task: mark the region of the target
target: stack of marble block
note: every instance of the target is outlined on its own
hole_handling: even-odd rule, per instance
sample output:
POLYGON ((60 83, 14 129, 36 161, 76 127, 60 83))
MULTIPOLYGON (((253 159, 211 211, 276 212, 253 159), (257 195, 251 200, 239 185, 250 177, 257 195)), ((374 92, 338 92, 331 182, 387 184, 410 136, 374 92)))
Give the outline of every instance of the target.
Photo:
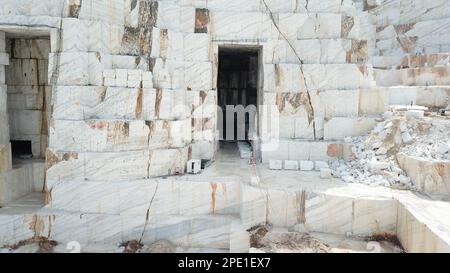
POLYGON ((303 160, 299 161, 291 160, 269 160, 269 168, 272 170, 278 170, 301 171, 316 171, 320 172, 320 177, 323 179, 329 179, 333 177, 333 173, 331 169, 326 161, 311 161, 303 160))
POLYGON ((373 63, 377 84, 382 87, 388 95, 390 105, 419 105, 434 108, 445 108, 448 104, 450 93, 450 35, 448 28, 450 21, 450 3, 444 0, 428 1, 416 0, 412 1, 400 0, 389 3, 380 3, 376 9, 369 11, 374 17, 377 28, 376 37, 377 41, 373 58, 373 63))
POLYGON ((138 88, 142 87, 143 88, 153 88, 152 72, 148 71, 144 71, 136 69, 132 69, 128 70, 124 69, 116 69, 114 70, 104 70, 103 73, 104 86, 111 87, 119 87, 138 88))

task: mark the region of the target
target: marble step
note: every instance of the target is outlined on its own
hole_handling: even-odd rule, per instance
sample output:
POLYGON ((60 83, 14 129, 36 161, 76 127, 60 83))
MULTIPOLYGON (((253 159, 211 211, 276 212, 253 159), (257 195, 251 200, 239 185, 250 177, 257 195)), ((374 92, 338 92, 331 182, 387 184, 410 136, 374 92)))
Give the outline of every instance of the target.
POLYGON ((326 161, 336 159, 341 159, 345 160, 350 158, 353 154, 352 149, 352 145, 348 144, 343 141, 319 141, 305 140, 281 139, 270 143, 264 143, 262 147, 262 161, 264 164, 269 163, 270 160, 291 160, 298 161, 302 160, 321 161, 326 161))
POLYGON ((125 181, 66 181, 58 183, 48 189, 50 197, 48 201, 47 208, 62 210, 70 212, 95 213, 99 214, 144 215, 148 213, 149 217, 166 215, 181 216, 220 215, 239 214, 239 203, 241 183, 239 179, 231 177, 210 177, 201 175, 197 176, 172 177, 165 179, 149 179, 125 181))
POLYGON ((394 86, 390 87, 386 87, 380 88, 386 91, 389 95, 389 105, 419 105, 428 107, 433 108, 445 108, 449 105, 450 101, 450 86, 394 86))
POLYGON ((243 187, 241 220, 244 227, 250 227, 260 224, 268 223, 275 227, 288 228, 295 226, 299 227, 309 232, 318 232, 345 235, 365 236, 385 233, 397 235, 403 246, 409 252, 450 252, 449 218, 441 216, 448 214, 449 202, 435 201, 420 197, 414 194, 405 192, 344 183, 340 184, 335 182, 328 186, 324 185, 311 190, 310 181, 298 189, 298 184, 293 187, 282 186, 265 188, 258 188, 247 186, 243 187))
POLYGON ((72 242, 79 243, 81 247, 96 244, 118 245, 123 242, 142 239, 142 243, 151 244, 160 240, 169 240, 177 246, 195 248, 230 249, 230 241, 234 232, 241 230, 235 226, 238 218, 231 216, 155 216, 147 219, 145 215, 124 215, 72 213, 49 209, 42 209, 34 213, 26 214, 19 212, 15 214, 10 211, 7 215, 0 210, 0 246, 12 245, 24 240, 42 236, 58 242, 62 244, 72 242))
POLYGON ((424 67, 416 68, 394 69, 374 69, 374 73, 376 81, 379 86, 389 87, 390 86, 422 86, 445 85, 450 85, 450 64, 445 66, 424 67))
POLYGON ((398 68, 410 68, 429 67, 447 65, 450 61, 450 53, 436 53, 432 54, 426 54, 424 55, 408 54, 404 56, 403 55, 373 56, 373 67, 376 68, 386 69, 390 69, 394 67, 398 68))

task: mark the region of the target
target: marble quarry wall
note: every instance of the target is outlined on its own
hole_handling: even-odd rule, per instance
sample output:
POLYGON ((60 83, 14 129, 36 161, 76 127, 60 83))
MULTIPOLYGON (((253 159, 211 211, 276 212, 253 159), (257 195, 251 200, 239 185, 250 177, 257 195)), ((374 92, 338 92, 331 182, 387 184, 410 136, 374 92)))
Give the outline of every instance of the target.
POLYGON ((48 123, 48 130, 33 135, 34 149, 33 154, 42 156, 45 148, 45 191, 48 203, 52 203, 54 186, 93 181, 101 190, 108 182, 137 181, 184 173, 188 159, 213 159, 218 147, 217 116, 219 52, 223 49, 234 50, 251 49, 258 52, 257 106, 259 111, 253 145, 262 163, 272 160, 325 160, 346 157, 349 152, 343 138, 363 134, 371 130, 390 102, 408 103, 413 93, 417 103, 427 100, 431 106, 443 106, 448 95, 448 63, 448 27, 449 9, 447 1, 295 0, 167 0, 155 1, 133 0, 20 0, 1 0, 0 11, 0 156, 0 189, 7 183, 6 174, 11 168, 11 136, 15 133, 16 115, 7 112, 17 104, 22 107, 27 99, 15 92, 15 83, 5 79, 5 72, 18 69, 17 62, 33 62, 33 56, 19 58, 15 53, 19 44, 46 41, 45 50, 39 52, 37 71, 46 84, 37 83, 41 108, 33 109, 34 116, 27 118, 27 122, 39 115, 42 124, 48 123), (48 73, 40 72, 40 59, 43 65, 48 58, 48 73), (19 41, 12 50, 6 50, 12 39, 19 41), (46 119, 39 111, 49 111, 50 119, 46 119))
POLYGON ((375 69, 375 75, 378 85, 389 94, 389 100, 391 104, 416 104, 433 108, 446 108, 449 103, 448 98, 450 94, 449 86, 450 82, 450 54, 450 2, 443 0, 428 1, 414 0, 400 0, 396 1, 380 1, 365 6, 371 16, 376 27, 376 44, 373 59, 373 65, 375 69))
MULTIPOLYGON (((272 160, 305 161, 323 161, 349 158, 353 147, 344 139, 370 132, 390 104, 416 104, 434 108, 446 107, 449 103, 450 87, 450 5, 448 0, 162 0, 0 0, 0 207, 32 192, 45 192, 45 206, 39 215, 18 215, 0 218, 8 223, 0 234, 15 240, 49 234, 61 241, 71 241, 75 232, 90 243, 125 241, 140 238, 149 242, 184 235, 177 239, 187 246, 230 248, 230 238, 236 219, 247 228, 262 222, 291 227, 291 221, 304 222, 298 215, 308 205, 315 210, 306 217, 316 231, 344 234, 354 230, 354 200, 345 200, 346 216, 335 223, 334 203, 326 197, 305 197, 305 191, 286 196, 274 191, 272 196, 286 201, 286 217, 267 210, 270 193, 242 184, 238 178, 216 177, 206 181, 196 181, 196 176, 182 177, 189 159, 214 160, 219 148, 221 118, 217 107, 224 90, 246 87, 220 82, 221 52, 251 52, 252 88, 256 89, 257 118, 254 122, 256 134, 249 136, 259 161, 265 164, 272 160), (13 158, 11 140, 31 140, 33 159, 13 158), (50 223, 43 228, 17 236, 16 223, 41 222, 43 218, 50 223), (145 233, 147 226, 155 232, 145 233)), ((412 221, 398 222, 400 213, 407 218, 397 203, 384 200, 376 203, 379 212, 390 206, 386 232, 412 221)), ((373 227, 356 233, 366 234, 378 230, 373 227)), ((282 202, 270 204, 277 210, 282 202)))
MULTIPOLYGON (((49 135, 45 169, 46 176, 44 190, 47 195, 47 202, 51 202, 53 186, 70 182, 95 181, 101 185, 109 181, 131 181, 184 173, 187 160, 192 158, 213 159, 217 146, 216 117, 218 62, 219 48, 232 47, 238 48, 247 47, 259 49, 258 80, 258 104, 277 108, 280 112, 279 129, 267 128, 266 124, 275 122, 269 111, 260 111, 258 122, 259 138, 254 139, 254 144, 264 162, 273 159, 297 159, 324 158, 340 156, 329 152, 329 146, 342 140, 345 135, 357 135, 372 128, 375 115, 383 112, 383 106, 371 107, 372 89, 375 85, 369 61, 374 42, 375 29, 364 16, 362 3, 338 0, 318 1, 226 1, 127 1, 120 0, 86 1, 73 0, 16 1, 3 0, 0 10, 0 33, 4 44, 13 37, 19 37, 26 43, 42 37, 49 37, 48 44, 40 59, 48 59, 47 87, 51 91, 49 129, 39 136, 49 135), (264 142, 277 143, 264 150, 264 142), (298 154, 289 153, 290 150, 300 150, 298 154)), ((8 122, 7 112, 2 113, 1 153, 7 158, 11 152, 9 130, 16 130, 8 122)), ((2 106, 8 101, 6 109, 10 109, 14 100, 14 83, 2 80, 2 106)), ((17 68, 13 52, 2 50, 2 79, 7 64, 10 71, 17 68)), ((9 114, 9 120, 15 120, 15 114, 9 114)), ((38 73, 43 79, 46 73, 38 73)))

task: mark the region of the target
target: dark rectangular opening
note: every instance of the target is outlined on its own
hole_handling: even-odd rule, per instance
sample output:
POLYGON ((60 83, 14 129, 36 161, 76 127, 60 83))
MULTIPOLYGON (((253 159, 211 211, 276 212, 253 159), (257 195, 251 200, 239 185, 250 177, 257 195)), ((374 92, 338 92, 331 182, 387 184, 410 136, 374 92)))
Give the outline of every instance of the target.
MULTIPOLYGON (((249 141, 253 133, 251 123, 255 121, 249 112, 245 112, 245 119, 238 119, 238 113, 234 113, 234 132, 227 133, 227 110, 227 106, 242 107, 241 109, 251 109, 249 106, 257 108, 258 80, 259 56, 259 50, 254 48, 246 48, 248 47, 236 48, 219 48, 218 86, 218 105, 221 112, 218 117, 223 119, 218 121, 218 127, 221 140, 226 141, 249 141)), ((228 116, 233 115, 230 112, 228 116)))
POLYGON ((32 145, 31 141, 17 140, 11 140, 11 149, 13 158, 31 158, 32 156, 32 145))

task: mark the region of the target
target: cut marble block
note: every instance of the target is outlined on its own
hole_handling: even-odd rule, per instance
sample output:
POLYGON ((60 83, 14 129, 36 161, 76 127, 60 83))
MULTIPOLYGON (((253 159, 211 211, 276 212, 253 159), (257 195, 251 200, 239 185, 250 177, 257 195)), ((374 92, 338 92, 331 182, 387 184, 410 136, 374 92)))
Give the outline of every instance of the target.
POLYGON ((247 39, 252 40, 269 38, 271 34, 273 26, 268 14, 257 12, 222 12, 217 11, 210 14, 211 18, 211 25, 212 29, 210 33, 214 33, 215 39, 222 40, 236 40, 247 39))
POLYGON ((423 207, 417 207, 411 202, 405 200, 398 205, 397 228, 397 235, 402 245, 406 250, 407 252, 414 253, 430 253, 435 252, 446 253, 450 252, 450 239, 448 233, 444 228, 444 225, 431 219, 429 219, 427 213, 443 213, 445 208, 436 209, 435 206, 433 210, 429 209, 425 214, 423 211, 423 207))
MULTIPOLYGON (((195 7, 187 6, 182 6, 181 8, 180 23, 180 31, 184 33, 193 33, 195 28, 196 14, 195 16, 196 11, 195 7)), ((206 3, 204 3, 204 6, 206 6, 206 3)))
MULTIPOLYGON (((60 214, 51 210, 47 210, 36 216, 43 219, 44 226, 46 227, 42 233, 50 234, 49 238, 61 242, 66 242, 75 240, 83 245, 90 244, 113 244, 124 241, 137 240, 142 237, 142 243, 149 245, 160 240, 168 240, 179 246, 188 247, 210 248, 219 249, 229 249, 230 245, 230 239, 231 223, 237 219, 223 216, 161 216, 153 217, 146 221, 144 215, 133 216, 123 215, 99 214, 60 214), (50 225, 52 227, 51 231, 46 231, 50 225)), ((20 219, 23 223, 28 223, 29 220, 20 219)), ((29 236, 32 236, 31 231, 29 236)))
POLYGON ((184 61, 193 61, 202 62, 209 61, 210 57, 210 53, 209 51, 210 47, 209 42, 210 44, 210 38, 209 34, 203 33, 189 33, 184 35, 184 61))
MULTIPOLYGON (((277 133, 279 132, 279 137, 284 138, 307 139, 322 138, 324 133, 324 119, 337 116, 349 116, 347 117, 357 116, 358 112, 358 101, 359 91, 341 90, 339 91, 329 91, 315 92, 310 96, 314 110, 315 117, 314 124, 310 121, 308 112, 310 108, 308 97, 306 92, 298 93, 282 93, 276 95, 276 106, 280 112, 279 119, 273 119, 270 115, 269 118, 272 125, 269 132, 274 137, 278 137, 277 133), (342 105, 348 105, 348 107, 339 107, 342 105)), ((271 102, 266 101, 265 104, 269 106, 271 102)), ((268 94, 272 95, 274 93, 265 93, 265 98, 268 94)))
POLYGON ((309 161, 326 161, 334 159, 344 159, 346 160, 353 156, 352 149, 352 145, 348 145, 339 141, 334 142, 330 141, 311 141, 291 140, 279 139, 278 141, 274 141, 272 149, 268 150, 262 150, 262 159, 263 163, 269 163, 269 160, 276 159, 280 160, 309 161))
MULTIPOLYGON (((141 88, 142 86, 142 81, 127 81, 126 87, 131 88, 141 88)), ((117 85, 117 80, 116 83, 117 85)))
POLYGON ((265 225, 267 220, 267 191, 259 188, 252 187, 248 185, 242 185, 241 203, 241 207, 240 212, 241 222, 244 228, 250 228, 260 224, 265 225))
POLYGON ((430 66, 444 66, 449 64, 450 60, 450 54, 448 53, 435 53, 437 54, 418 55, 414 54, 410 54, 403 56, 403 58, 397 64, 401 63, 401 64, 411 68, 414 68, 430 66))
POLYGON ((319 93, 319 97, 320 103, 317 103, 314 108, 314 114, 317 116, 322 116, 326 118, 338 117, 357 116, 359 111, 360 90, 329 90, 327 91, 323 91, 319 93))
POLYGON ((284 163, 284 169, 287 170, 297 170, 299 169, 299 165, 298 161, 285 160, 284 163))
MULTIPOLYGON (((242 1, 236 0, 231 0, 227 2, 227 5, 225 5, 219 0, 209 0, 207 6, 210 11, 224 11, 237 13, 237 12, 260 11, 261 6, 261 5, 260 1, 256 0, 250 0, 244 3, 242 1)), ((271 3, 275 1, 266 1, 269 5, 270 7, 274 7, 273 3, 271 3)), ((291 6, 291 2, 289 5, 283 5, 286 6, 291 6)), ((274 12, 278 12, 280 11, 274 10, 274 12)), ((261 11, 265 11, 265 9, 261 10, 261 11)))
POLYGON ((136 150, 142 150, 148 148, 148 140, 150 128, 146 125, 144 121, 113 121, 91 120, 82 121, 54 120, 54 126, 50 128, 50 147, 54 149, 63 151, 86 152, 96 152, 136 150))
POLYGON ((138 69, 147 70, 149 66, 148 60, 139 56, 125 55, 105 55, 107 56, 111 56, 112 60, 112 68, 119 69, 138 69))
POLYGON ((450 87, 446 86, 393 86, 395 87, 382 88, 389 96, 389 101, 390 105, 417 105, 429 107, 438 107, 445 108, 448 104, 448 99, 450 96, 450 87))
MULTIPOLYGON (((89 85, 89 53, 72 52, 74 53, 60 53, 56 54, 52 53, 50 54, 49 63, 50 68, 54 67, 57 57, 59 60, 58 83, 60 85, 89 85)), ((49 83, 52 76, 53 72, 49 74, 49 83)))
POLYGON ((55 119, 81 120, 90 119, 129 119, 144 118, 148 120, 154 119, 154 109, 144 109, 144 105, 149 104, 154 106, 155 100, 155 91, 152 89, 122 88, 118 87, 72 86, 58 86, 55 91, 55 102, 53 115, 55 119))
POLYGON ((127 73, 127 77, 128 81, 142 81, 142 70, 135 69, 133 70, 128 70, 127 73))
POLYGON ((153 81, 155 88, 164 88, 168 89, 171 88, 173 89, 184 88, 185 84, 184 83, 184 79, 185 67, 183 62, 179 61, 168 60, 164 60, 160 58, 156 58, 153 70, 153 81))
POLYGON ((301 160, 300 163, 300 170, 303 171, 310 171, 314 170, 314 163, 313 161, 309 161, 301 160))
POLYGON ((88 65, 89 81, 89 85, 92 85, 99 86, 103 85, 103 80, 102 73, 105 68, 111 68, 112 66, 112 59, 110 55, 108 55, 96 52, 89 52, 88 55, 88 65))
POLYGON ((270 160, 269 163, 269 169, 274 170, 281 170, 283 165, 283 161, 281 160, 270 160))
POLYGON ((182 148, 187 146, 191 141, 191 120, 185 119, 186 120, 170 121, 164 121, 158 120, 146 122, 150 130, 147 141, 150 149, 175 148, 182 148))
POLYGON ((375 77, 378 85, 387 87, 392 86, 422 86, 445 85, 450 85, 450 66, 437 66, 435 67, 428 67, 412 68, 396 70, 390 70, 374 69, 375 77))
POLYGON ((408 175, 419 191, 429 194, 433 194, 450 195, 450 162, 448 161, 431 160, 424 158, 409 156, 399 152, 396 157, 400 166, 408 175))
POLYGON ((158 216, 149 221, 147 228, 148 232, 146 230, 143 243, 148 244, 164 239, 172 242, 177 245, 187 247, 211 248, 220 249, 230 249, 230 237, 231 225, 237 218, 222 216, 194 216, 184 217, 162 216, 158 216))
POLYGON ((103 76, 104 78, 108 78, 115 79, 116 77, 116 70, 114 69, 106 69, 104 70, 103 71, 103 76))
POLYGON ((142 87, 145 88, 153 88, 153 76, 152 72, 147 71, 143 71, 142 74, 142 87))
POLYGON ((170 29, 176 31, 180 30, 180 18, 181 10, 180 6, 174 3, 172 3, 168 1, 160 1, 162 2, 158 2, 158 14, 156 26, 159 28, 164 29, 170 29))
POLYGON ((291 227, 297 224, 304 222, 304 205, 305 199, 304 192, 298 192, 286 190, 281 190, 271 189, 268 190, 267 203, 268 210, 267 217, 267 223, 277 227, 291 227))
POLYGON ((179 184, 180 193, 179 198, 180 210, 180 214, 185 215, 203 215, 208 214, 212 215, 217 214, 239 214, 241 193, 240 182, 231 178, 220 182, 181 181, 179 184), (192 194, 183 194, 187 192, 192 194))
MULTIPOLYGON (((98 181, 67 181, 56 184, 51 190, 52 198, 47 206, 49 208, 76 212, 117 214, 126 215, 146 215, 149 205, 157 187, 157 180, 135 180, 133 181, 106 181, 102 182, 98 181)), ((166 191, 162 186, 157 189, 168 196, 165 198, 170 201, 173 197, 173 193, 166 191)), ((154 206, 159 208, 156 195, 154 201, 154 206)), ((169 210, 161 208, 163 213, 168 213, 169 210)), ((173 204, 174 208, 177 205, 173 204)))
POLYGON ((289 151, 288 155, 290 160, 319 160, 327 158, 327 142, 311 142, 293 141, 289 143, 289 151))
POLYGON ((143 118, 146 120, 155 119, 151 117, 164 120, 178 120, 188 118, 191 110, 187 107, 186 100, 186 92, 183 90, 157 89, 155 90, 147 90, 148 92, 144 89, 144 95, 142 107, 143 118))
POLYGON ((148 173, 149 177, 170 176, 170 175, 183 174, 185 173, 185 169, 186 163, 188 159, 188 152, 187 148, 183 148, 179 149, 154 150, 150 152, 150 158, 149 162, 148 173))
POLYGON ((116 79, 114 78, 104 78, 103 81, 103 86, 110 87, 115 87, 117 86, 116 82, 116 79))
POLYGON ((388 110, 389 100, 389 94, 385 89, 381 88, 375 88, 371 89, 364 89, 360 90, 359 94, 359 114, 367 114, 371 115, 376 114, 382 114, 388 110))
MULTIPOLYGON (((89 50, 88 45, 89 45, 88 40, 87 30, 88 26, 85 20, 80 20, 77 18, 64 18, 62 21, 62 51, 67 52, 86 52, 89 50)), ((101 33, 97 33, 98 36, 101 33)))
POLYGON ((331 119, 325 123, 324 132, 324 136, 325 140, 332 140, 332 139, 336 140, 343 139, 348 136, 357 136, 368 132, 373 129, 376 123, 375 119, 366 117, 356 118, 343 118, 337 117, 331 119))
POLYGON ((384 233, 395 234, 397 226, 397 213, 398 201, 393 199, 359 199, 355 198, 354 202, 352 228, 353 235, 381 234, 384 233))
POLYGON ((353 201, 351 198, 326 195, 307 193, 305 205, 305 215, 306 223, 305 225, 309 231, 316 232, 320 232, 336 234, 345 234, 352 231, 353 201))
POLYGON ((152 72, 148 71, 142 71, 142 80, 145 81, 153 81, 153 77, 152 72))
POLYGON ((142 87, 145 88, 153 88, 153 81, 143 81, 142 83, 142 87))
POLYGON ((190 91, 186 92, 187 105, 191 110, 191 114, 193 118, 197 118, 201 119, 215 117, 217 114, 217 102, 216 104, 217 96, 217 91, 210 90, 208 91, 190 91))
POLYGON ((341 14, 323 13, 312 14, 310 13, 292 13, 290 14, 280 14, 279 23, 279 28, 290 40, 303 39, 311 39, 318 38, 322 39, 327 38, 340 38, 341 32, 341 14))
POLYGON ((264 65, 264 91, 281 93, 282 92, 288 92, 292 93, 305 92, 307 87, 310 92, 320 90, 341 90, 343 89, 354 90, 370 86, 370 81, 364 70, 360 69, 359 65, 351 64, 307 64, 303 65, 303 70, 306 75, 303 79, 300 65, 294 64, 279 64, 277 65, 264 65), (304 79, 306 79, 306 87, 305 84, 304 79))
POLYGON ((212 62, 185 62, 184 68, 185 72, 184 78, 186 87, 189 90, 212 90, 212 62))
POLYGON ((143 151, 122 152, 104 153, 88 153, 66 152, 56 152, 51 149, 47 149, 47 188, 51 189, 54 184, 63 181, 67 181, 71 180, 75 181, 92 180, 102 181, 113 180, 119 180, 142 179, 147 177, 147 172, 149 157, 149 151, 143 151))
POLYGON ((368 57, 368 52, 367 43, 363 41, 342 39, 308 39, 304 40, 296 40, 289 44, 288 42, 281 40, 275 42, 262 49, 267 51, 264 61, 265 63, 288 64, 300 64, 300 59, 305 64, 315 64, 319 63, 324 64, 335 64, 358 63, 363 63, 367 61, 368 57))

